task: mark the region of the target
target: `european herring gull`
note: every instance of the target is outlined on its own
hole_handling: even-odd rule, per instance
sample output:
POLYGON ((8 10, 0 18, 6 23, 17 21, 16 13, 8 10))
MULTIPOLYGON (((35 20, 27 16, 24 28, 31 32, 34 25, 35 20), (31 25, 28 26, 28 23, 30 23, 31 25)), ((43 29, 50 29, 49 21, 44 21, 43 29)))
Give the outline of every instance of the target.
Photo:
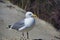
POLYGON ((36 15, 35 15, 31 12, 26 12, 25 17, 22 21, 19 21, 13 24, 14 25, 9 25, 9 29, 13 29, 24 32, 26 31, 27 33, 27 38, 29 38, 28 35, 28 31, 32 29, 34 27, 35 21, 34 17, 36 17, 36 15))

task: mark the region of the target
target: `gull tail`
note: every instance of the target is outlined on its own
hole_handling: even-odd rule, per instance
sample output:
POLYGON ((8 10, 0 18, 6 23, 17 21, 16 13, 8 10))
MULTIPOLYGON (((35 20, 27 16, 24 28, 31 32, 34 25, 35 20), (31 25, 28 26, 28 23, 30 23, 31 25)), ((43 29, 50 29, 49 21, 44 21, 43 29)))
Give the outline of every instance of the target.
POLYGON ((11 28, 11 25, 8 25, 8 28, 11 28))
POLYGON ((12 25, 8 25, 9 30, 11 30, 12 29, 12 25))
POLYGON ((11 25, 8 25, 7 29, 12 29, 11 25))

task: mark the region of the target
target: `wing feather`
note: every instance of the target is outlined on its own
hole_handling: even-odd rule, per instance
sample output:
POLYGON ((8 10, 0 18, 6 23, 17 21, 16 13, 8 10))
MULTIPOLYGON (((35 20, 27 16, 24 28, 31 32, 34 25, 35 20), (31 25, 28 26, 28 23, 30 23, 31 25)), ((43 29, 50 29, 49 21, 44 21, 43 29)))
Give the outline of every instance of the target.
POLYGON ((17 30, 22 27, 24 26, 24 20, 20 21, 19 21, 14 24, 12 28, 12 29, 16 29, 17 30))

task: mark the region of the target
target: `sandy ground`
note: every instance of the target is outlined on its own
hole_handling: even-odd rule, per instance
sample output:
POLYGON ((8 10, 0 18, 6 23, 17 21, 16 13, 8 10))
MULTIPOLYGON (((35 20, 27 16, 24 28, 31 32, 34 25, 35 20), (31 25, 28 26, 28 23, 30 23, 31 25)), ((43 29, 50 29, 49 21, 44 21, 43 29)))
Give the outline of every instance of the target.
MULTIPOLYGON (((11 30, 7 29, 8 25, 10 24, 14 24, 15 22, 20 20, 24 18, 25 11, 18 7, 8 2, 4 3, 1 3, 0 1, 0 40, 18 40, 23 39, 21 37, 21 35, 22 37, 21 32, 15 30, 11 30), (10 8, 10 6, 11 6, 11 7, 10 8)), ((45 22, 45 21, 38 18, 36 18, 36 24, 34 28, 30 31, 29 32, 29 38, 31 38, 27 40, 30 40, 37 39, 50 40, 60 40, 59 38, 56 38, 59 37, 60 37, 60 33, 59 35, 60 32, 56 31, 53 27, 52 25, 47 22, 45 22), (56 36, 56 37, 55 37, 55 36, 56 36)), ((25 39, 26 37, 26 31, 25 33, 25 39)))

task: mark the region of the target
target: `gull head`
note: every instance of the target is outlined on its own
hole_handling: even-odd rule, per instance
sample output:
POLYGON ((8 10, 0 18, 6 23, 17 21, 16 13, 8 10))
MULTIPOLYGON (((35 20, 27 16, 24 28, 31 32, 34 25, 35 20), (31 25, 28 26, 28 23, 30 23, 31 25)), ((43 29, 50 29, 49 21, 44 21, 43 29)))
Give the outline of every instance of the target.
POLYGON ((31 17, 36 17, 36 15, 35 15, 31 12, 26 12, 26 15, 24 15, 28 18, 31 17))

